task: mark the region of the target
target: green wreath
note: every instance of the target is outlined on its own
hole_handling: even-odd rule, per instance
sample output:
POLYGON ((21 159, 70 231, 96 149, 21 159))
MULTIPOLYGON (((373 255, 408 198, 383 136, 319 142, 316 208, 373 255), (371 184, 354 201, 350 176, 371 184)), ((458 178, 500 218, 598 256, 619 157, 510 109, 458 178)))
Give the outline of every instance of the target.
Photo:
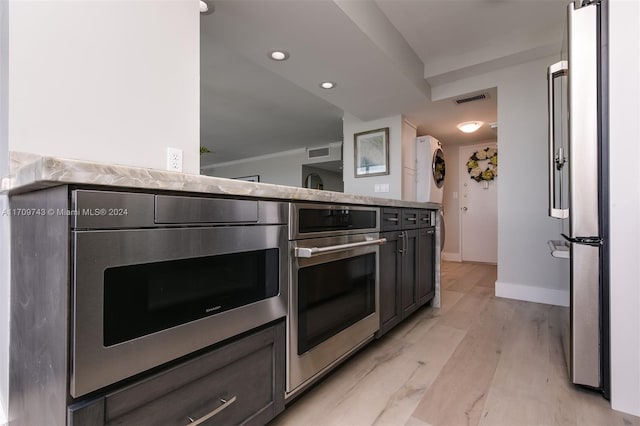
POLYGON ((497 148, 488 148, 474 152, 470 157, 466 164, 467 170, 471 178, 477 182, 494 180, 498 174, 498 155, 497 148), (481 167, 480 162, 487 162, 484 169, 481 167))

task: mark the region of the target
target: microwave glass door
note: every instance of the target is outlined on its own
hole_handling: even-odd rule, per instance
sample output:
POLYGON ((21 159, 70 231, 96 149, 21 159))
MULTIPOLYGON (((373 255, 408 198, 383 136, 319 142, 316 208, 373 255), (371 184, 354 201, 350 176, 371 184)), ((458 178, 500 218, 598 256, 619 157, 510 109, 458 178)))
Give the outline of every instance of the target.
POLYGON ((104 346, 110 346, 173 327, 278 295, 279 250, 275 248, 261 250, 141 264, 111 267, 104 270, 104 346))

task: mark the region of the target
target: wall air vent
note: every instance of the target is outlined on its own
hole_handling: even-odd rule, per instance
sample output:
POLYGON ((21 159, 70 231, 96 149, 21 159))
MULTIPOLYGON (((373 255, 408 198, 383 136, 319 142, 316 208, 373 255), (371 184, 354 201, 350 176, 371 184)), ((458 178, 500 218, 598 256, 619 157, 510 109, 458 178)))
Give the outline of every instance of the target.
POLYGON ((489 93, 483 93, 479 94, 464 98, 456 99, 455 102, 458 105, 470 102, 484 100, 489 99, 489 93))
POLYGON ((320 148, 308 149, 307 152, 308 159, 314 159, 324 157, 329 157, 330 153, 330 151, 329 147, 324 147, 320 148))

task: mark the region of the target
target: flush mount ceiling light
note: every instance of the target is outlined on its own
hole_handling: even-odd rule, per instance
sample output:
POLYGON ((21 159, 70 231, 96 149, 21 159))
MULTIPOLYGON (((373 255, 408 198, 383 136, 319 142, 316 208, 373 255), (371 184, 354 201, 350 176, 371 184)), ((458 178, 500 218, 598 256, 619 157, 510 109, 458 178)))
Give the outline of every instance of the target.
POLYGON ((270 59, 274 60, 275 61, 284 61, 288 59, 290 55, 287 51, 277 49, 279 50, 274 50, 270 51, 268 55, 270 59))
POLYGON ((468 121, 470 122, 465 122, 457 124, 457 128, 461 131, 465 133, 472 133, 478 130, 483 124, 483 122, 479 121, 468 121))
POLYGON ((320 83, 320 87, 324 89, 332 89, 336 87, 337 85, 336 83, 328 81, 320 83))

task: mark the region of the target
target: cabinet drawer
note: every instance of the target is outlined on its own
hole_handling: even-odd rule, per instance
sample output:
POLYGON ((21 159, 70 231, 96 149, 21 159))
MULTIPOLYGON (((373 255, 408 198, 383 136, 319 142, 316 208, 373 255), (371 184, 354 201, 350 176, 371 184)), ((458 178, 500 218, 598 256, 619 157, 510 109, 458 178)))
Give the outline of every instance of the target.
POLYGON ((106 395, 89 403, 73 405, 69 409, 69 425, 85 424, 86 419, 93 419, 93 424, 116 425, 187 425, 193 421, 204 420, 201 424, 214 425, 265 424, 284 409, 284 325, 281 323, 248 336, 120 390, 106 395))
POLYGON ((381 212, 381 231, 390 231, 397 230, 401 229, 401 219, 402 221, 401 212, 403 210, 396 208, 383 208, 381 212))
POLYGON ((418 223, 420 228, 426 227, 435 226, 435 222, 431 220, 433 216, 434 217, 431 210, 419 210, 418 215, 418 223))
POLYGON ((402 209, 402 229, 412 229, 418 227, 418 214, 419 210, 415 209, 402 209))

